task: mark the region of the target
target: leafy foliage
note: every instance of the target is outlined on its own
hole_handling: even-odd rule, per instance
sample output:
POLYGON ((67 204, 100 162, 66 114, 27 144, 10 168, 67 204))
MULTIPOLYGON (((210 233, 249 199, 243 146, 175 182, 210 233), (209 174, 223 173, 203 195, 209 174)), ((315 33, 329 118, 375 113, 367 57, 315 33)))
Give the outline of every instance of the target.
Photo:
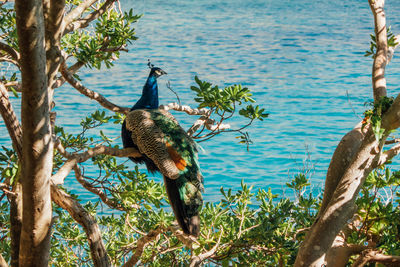
POLYGON ((364 119, 362 123, 364 128, 367 123, 371 123, 373 131, 374 131, 375 137, 377 141, 381 140, 385 132, 385 129, 381 127, 382 121, 382 116, 390 107, 393 103, 394 102, 394 98, 392 97, 388 97, 384 96, 378 101, 374 103, 375 102, 369 102, 365 104, 368 105, 372 107, 373 108, 369 109, 364 112, 364 119))
POLYGON ((119 58, 120 54, 120 51, 125 49, 126 45, 137 39, 135 35, 135 30, 132 26, 142 15, 134 15, 132 9, 125 13, 121 14, 116 11, 111 9, 110 11, 105 13, 98 19, 94 28, 92 29, 81 29, 66 35, 62 38, 62 44, 66 52, 74 57, 79 61, 85 63, 86 67, 100 69, 103 62, 107 69, 113 66, 113 61, 119 58))
POLYGON ((248 88, 241 85, 236 85, 228 86, 223 89, 206 81, 201 80, 196 76, 195 78, 196 86, 191 86, 191 88, 196 94, 195 101, 199 103, 197 108, 208 108, 210 112, 206 119, 212 119, 219 125, 234 117, 238 113, 241 117, 250 120, 247 124, 236 129, 221 129, 218 127, 207 133, 203 133, 204 127, 197 133, 192 136, 200 142, 213 137, 223 132, 239 132, 241 135, 237 137, 240 139, 239 143, 243 143, 247 145, 247 147, 252 143, 248 133, 242 130, 252 124, 253 120, 258 120, 262 121, 270 115, 265 110, 259 106, 254 106, 250 104, 242 108, 237 112, 239 106, 241 106, 245 103, 253 103, 256 101, 252 98, 252 94, 248 88))
POLYGON ((14 10, 12 5, 5 3, 0 3, 0 35, 1 39, 12 47, 16 49, 18 49, 17 42, 17 33, 15 25, 16 23, 15 16, 16 18, 15 10, 14 10))
POLYGON ((392 171, 383 165, 381 168, 370 173, 362 189, 361 194, 356 203, 358 207, 356 220, 347 241, 354 244, 376 246, 376 248, 386 254, 393 255, 400 255, 400 225, 398 219, 400 215, 399 205, 400 201, 398 189, 400 184, 400 171, 392 171))
MULTIPOLYGON (((364 57, 370 57, 375 58, 376 54, 377 45, 376 44, 376 37, 373 33, 369 36, 371 37, 370 46, 369 50, 365 51, 364 57)), ((398 45, 398 44, 396 41, 396 40, 395 36, 391 30, 391 27, 388 27, 387 30, 387 41, 388 47, 394 47, 398 45)))
MULTIPOLYGON (((156 238, 145 246, 139 262, 147 266, 163 266, 188 264, 194 256, 215 250, 205 261, 206 264, 229 266, 288 266, 293 264, 300 244, 308 228, 314 220, 321 200, 312 194, 307 173, 296 174, 286 185, 294 191, 294 199, 286 198, 272 193, 271 189, 261 189, 255 193, 252 187, 242 182, 240 191, 234 192, 230 189, 221 188, 221 201, 214 203, 206 203, 201 212, 201 233, 199 239, 193 242, 191 247, 186 246, 178 232, 173 228, 174 218, 168 207, 164 186, 147 177, 138 167, 133 168, 111 156, 101 155, 92 158, 90 165, 97 167, 96 178, 84 172, 87 163, 80 164, 84 179, 88 184, 104 193, 120 209, 116 213, 111 207, 103 207, 102 202, 87 202, 84 206, 89 213, 97 218, 108 253, 113 264, 119 266, 135 253, 141 239, 147 236, 149 232, 159 230, 156 238)), ((357 201, 358 209, 351 231, 346 240, 348 244, 373 244, 386 253, 399 255, 400 251, 399 197, 400 172, 383 167, 370 174, 357 201)), ((132 10, 123 13, 112 7, 95 20, 93 27, 79 29, 65 35, 62 39, 62 48, 73 63, 81 63, 90 68, 110 68, 128 44, 136 40, 133 24, 141 17, 133 14, 132 10)), ((219 125, 232 118, 246 119, 248 123, 236 129, 207 129, 201 128, 193 137, 202 141, 224 132, 240 132, 239 142, 249 145, 251 141, 248 133, 243 130, 256 120, 262 121, 269 116, 262 107, 255 105, 249 88, 235 85, 222 88, 195 77, 196 85, 190 88, 197 94, 195 100, 200 108, 211 109, 205 120, 214 120, 219 125)), ((53 212, 57 219, 53 227, 51 254, 51 266, 92 266, 86 234, 66 211, 54 206, 53 212)), ((119 148, 101 127, 110 123, 120 124, 124 117, 120 114, 109 115, 103 111, 95 111, 80 122, 82 128, 79 133, 70 133, 61 126, 55 126, 55 134, 62 145, 69 153, 82 152, 100 143, 119 148)), ((3 189, 0 196, 0 250, 5 260, 10 261, 10 222, 8 196, 3 189)), ((7 4, 1 3, 0 8, 0 38, 11 47, 18 50, 14 10, 7 4)), ((14 151, 3 146, 0 155, 0 183, 13 186, 18 176, 18 162, 14 151)), ((379 141, 385 133, 381 126, 381 117, 394 101, 390 98, 383 98, 376 104, 371 104, 372 108, 365 112, 365 123, 370 122, 379 141)), ((54 171, 58 170, 67 160, 58 150, 54 157, 54 171)), ((13 68, 11 74, 0 78, 2 82, 18 82, 18 75, 13 68)), ((376 52, 376 39, 372 34, 370 48, 365 55, 374 57, 376 52)), ((82 0, 67 0, 67 11, 76 8, 82 0)), ((396 45, 394 36, 388 28, 388 45, 392 47, 396 45)), ((98 9, 103 2, 89 8, 82 17, 98 9)), ((16 88, 10 86, 14 95, 18 96, 16 88)), ((79 202, 84 201, 70 192, 79 202)))

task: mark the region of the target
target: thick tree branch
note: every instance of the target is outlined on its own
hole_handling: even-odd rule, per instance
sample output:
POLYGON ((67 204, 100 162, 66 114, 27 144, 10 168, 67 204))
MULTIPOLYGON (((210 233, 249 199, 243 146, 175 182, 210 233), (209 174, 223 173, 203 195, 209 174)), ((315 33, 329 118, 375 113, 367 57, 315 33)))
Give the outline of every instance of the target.
POLYGON ((0 42, 0 50, 1 50, 7 53, 17 64, 20 59, 20 54, 13 48, 7 44, 2 42, 0 42))
MULTIPOLYGON (((151 230, 148 234, 146 234, 138 240, 136 245, 134 254, 129 259, 122 267, 130 267, 135 265, 139 261, 142 254, 145 248, 149 243, 153 241, 162 233, 170 231, 187 247, 190 248, 193 242, 197 242, 198 243, 194 237, 184 234, 180 227, 172 225, 166 228, 160 227, 156 228, 155 230, 151 230)), ((140 233, 137 229, 136 231, 140 233)))
MULTIPOLYGON (((344 171, 339 169, 339 173, 332 175, 336 178, 331 181, 327 181, 327 185, 332 186, 329 189, 330 198, 324 193, 324 199, 323 206, 317 219, 307 235, 300 249, 296 259, 295 266, 320 266, 326 263, 326 254, 332 247, 334 241, 340 231, 356 210, 355 201, 364 182, 368 174, 379 165, 381 146, 375 139, 372 127, 363 135, 358 137, 363 141, 358 145, 359 141, 356 140, 356 146, 351 148, 353 144, 343 146, 341 155, 347 155, 350 161, 345 157, 345 162, 341 162, 338 158, 331 160, 340 161, 335 163, 344 168, 344 171), (333 192, 331 188, 335 188, 333 192)), ((384 0, 368 0, 375 19, 375 27, 377 50, 372 69, 372 82, 373 86, 374 100, 379 101, 381 97, 386 96, 386 80, 384 76, 387 59, 387 38, 385 17, 383 8, 384 6, 384 0)), ((399 127, 400 100, 398 96, 389 111, 383 116, 382 127, 387 131, 399 127)))
POLYGON ((8 264, 7 263, 1 254, 0 255, 0 267, 8 267, 8 264))
POLYGON ((372 69, 372 81, 374 100, 375 102, 379 101, 382 97, 387 95, 386 88, 385 68, 387 63, 388 55, 387 39, 386 20, 384 10, 384 0, 369 0, 369 4, 372 11, 374 17, 376 41, 377 49, 372 69))
POLYGON ((22 135, 22 130, 20 124, 12 106, 11 102, 9 101, 9 97, 8 92, 4 85, 0 81, 0 112, 2 116, 11 139, 18 156, 21 160, 22 154, 22 145, 21 141, 22 135))
POLYGON ((323 198, 319 212, 320 216, 325 210, 332 197, 333 194, 336 189, 339 182, 348 166, 356 153, 359 149, 365 133, 366 128, 362 132, 362 125, 360 122, 356 127, 345 135, 337 146, 331 160, 327 173, 325 183, 323 198))
POLYGON ((91 22, 99 17, 106 12, 109 8, 116 0, 107 0, 99 9, 91 13, 84 18, 80 19, 77 20, 67 25, 66 26, 63 35, 67 34, 78 29, 87 27, 90 23, 91 22))
POLYGON ((5 56, 1 57, 0 58, 0 62, 8 62, 16 66, 20 69, 20 65, 18 61, 16 61, 13 59, 9 57, 5 56))
POLYGON ((324 263, 326 254, 331 247, 334 240, 348 220, 351 218, 356 210, 355 201, 358 195, 359 191, 367 176, 377 165, 379 154, 375 153, 379 145, 375 138, 374 134, 371 127, 366 134, 362 143, 359 149, 348 166, 336 188, 325 210, 316 221, 307 234, 297 256, 295 264, 296 267, 305 266, 320 266, 324 263))
POLYGON ((65 63, 62 63, 61 70, 61 72, 63 76, 71 85, 72 86, 82 94, 96 101, 105 108, 115 112, 124 113, 122 114, 127 114, 130 110, 129 108, 121 107, 112 103, 105 98, 104 96, 85 87, 78 81, 73 77, 71 73, 68 72, 67 68, 65 63))
POLYGON ((381 157, 380 157, 378 165, 382 165, 385 164, 399 154, 400 154, 400 144, 399 144, 382 153, 381 157))
POLYGON ((201 265, 201 264, 204 260, 213 256, 217 250, 220 244, 221 238, 223 234, 223 229, 222 229, 219 237, 217 242, 212 249, 208 251, 197 256, 192 257, 190 265, 190 267, 197 267, 201 265))
POLYGON ((53 201, 59 206, 64 209, 68 211, 72 218, 80 224, 83 228, 87 236, 91 254, 94 266, 102 267, 106 267, 111 266, 105 247, 102 240, 100 228, 94 218, 74 199, 55 185, 51 185, 51 196, 53 201))
POLYGON ((364 266, 369 263, 373 262, 382 264, 389 267, 390 266, 400 266, 400 256, 385 255, 378 251, 372 249, 368 249, 363 252, 357 259, 353 264, 352 267, 360 267, 364 266))
MULTIPOLYGON (((22 225, 22 189, 21 184, 17 178, 16 181, 12 186, 12 191, 16 196, 9 198, 10 204, 10 221, 11 227, 10 231, 11 239, 11 266, 19 266, 19 252, 20 240, 22 225)), ((22 157, 22 131, 21 126, 9 100, 8 92, 5 88, 1 82, 0 85, 0 112, 2 116, 7 129, 11 138, 13 146, 16 152, 19 159, 23 158, 22 157)))
POLYGON ((148 235, 143 236, 137 241, 137 245, 134 253, 133 254, 129 259, 122 267, 131 267, 135 266, 140 259, 141 255, 142 255, 145 248, 148 244, 156 239, 157 239, 160 234, 166 230, 161 227, 156 228, 158 229, 152 230, 147 234, 148 235))
POLYGON ((51 177, 52 183, 58 185, 63 183, 65 178, 71 171, 76 164, 81 163, 91 158, 101 154, 119 157, 140 157, 141 155, 139 151, 134 148, 130 148, 120 149, 111 147, 103 146, 98 146, 91 148, 86 151, 82 153, 69 153, 65 151, 61 144, 56 144, 56 148, 63 154, 69 158, 64 164, 58 171, 58 172, 51 177))
POLYGON ((383 115, 382 122, 382 128, 386 131, 390 131, 396 129, 400 127, 400 94, 398 94, 393 103, 387 112, 383 115))

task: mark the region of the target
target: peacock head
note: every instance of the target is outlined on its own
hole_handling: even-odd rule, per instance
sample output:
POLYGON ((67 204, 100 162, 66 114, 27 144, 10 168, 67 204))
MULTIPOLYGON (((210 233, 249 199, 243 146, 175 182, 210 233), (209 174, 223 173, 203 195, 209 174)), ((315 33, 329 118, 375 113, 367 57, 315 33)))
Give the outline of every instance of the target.
POLYGON ((163 75, 167 74, 165 71, 160 68, 156 67, 152 67, 150 73, 149 77, 150 76, 154 76, 153 75, 157 78, 163 75))

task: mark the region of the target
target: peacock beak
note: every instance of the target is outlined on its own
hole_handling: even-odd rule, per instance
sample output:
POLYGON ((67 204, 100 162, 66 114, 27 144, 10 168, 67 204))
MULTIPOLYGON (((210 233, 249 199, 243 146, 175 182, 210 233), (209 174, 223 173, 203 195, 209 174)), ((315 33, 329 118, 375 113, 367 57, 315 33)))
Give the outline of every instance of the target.
POLYGON ((159 77, 163 75, 164 75, 168 74, 163 70, 161 69, 157 69, 155 72, 156 76, 159 77))

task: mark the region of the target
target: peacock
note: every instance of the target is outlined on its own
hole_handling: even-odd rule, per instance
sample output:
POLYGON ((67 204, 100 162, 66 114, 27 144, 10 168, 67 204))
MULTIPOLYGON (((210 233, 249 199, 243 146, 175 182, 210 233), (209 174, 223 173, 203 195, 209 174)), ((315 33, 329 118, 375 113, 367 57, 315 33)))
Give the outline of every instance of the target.
POLYGON ((202 206, 203 177, 199 167, 196 144, 180 126, 174 117, 167 111, 158 109, 159 105, 157 78, 167 73, 160 68, 155 67, 149 63, 150 71, 149 75, 143 88, 142 95, 127 115, 122 125, 121 135, 124 148, 132 147, 138 149, 142 156, 135 158, 129 158, 136 163, 145 163, 149 172, 153 173, 159 171, 163 176, 166 189, 170 204, 177 220, 183 231, 187 234, 198 236, 200 229, 200 225, 199 212, 202 206))

